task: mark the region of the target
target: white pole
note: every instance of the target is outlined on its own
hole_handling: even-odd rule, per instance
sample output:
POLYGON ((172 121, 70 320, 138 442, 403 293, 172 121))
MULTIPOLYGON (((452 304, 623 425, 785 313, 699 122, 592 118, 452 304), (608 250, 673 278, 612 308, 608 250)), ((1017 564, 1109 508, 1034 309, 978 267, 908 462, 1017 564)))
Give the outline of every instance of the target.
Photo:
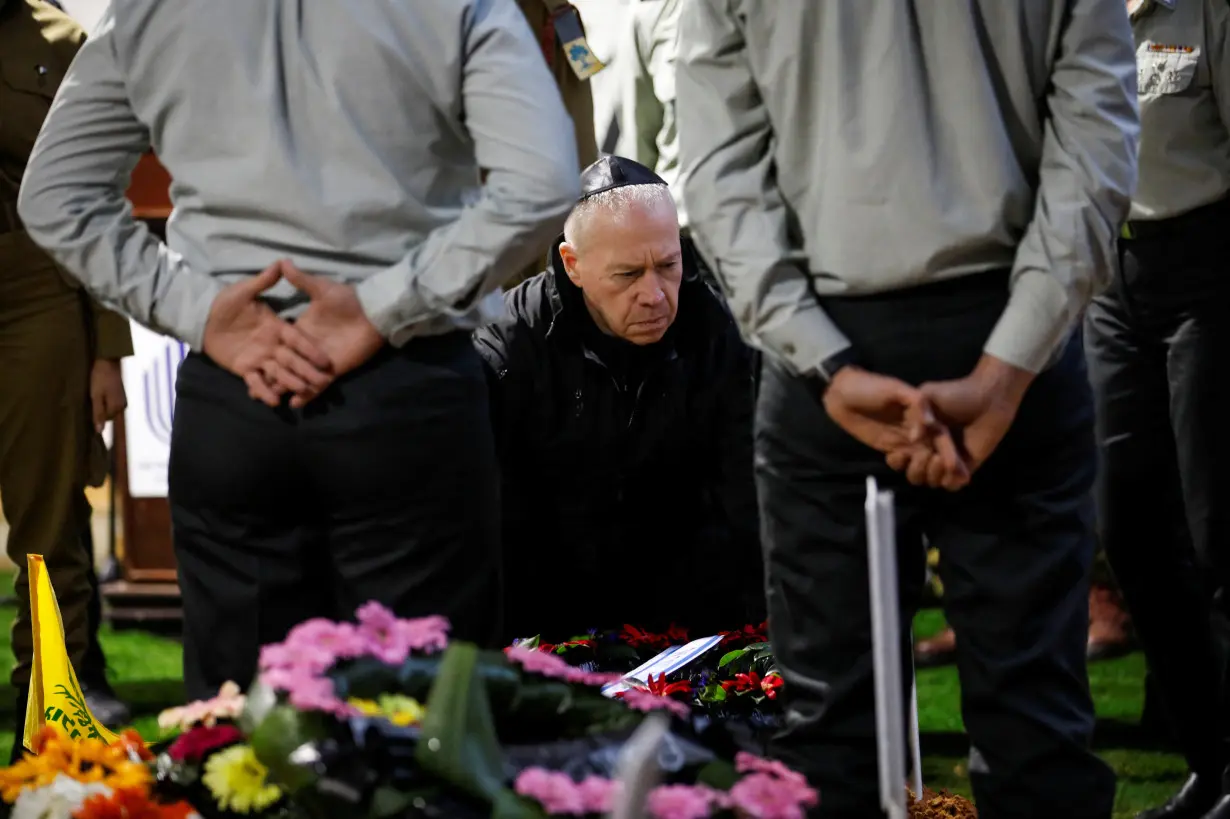
POLYGON ((880 493, 875 478, 868 477, 865 509, 868 539, 876 713, 881 804, 889 819, 907 819, 905 791, 906 732, 904 725, 900 634, 893 497, 891 492, 880 493))
POLYGON ((616 796, 608 819, 645 819, 648 815, 646 804, 649 792, 658 784, 660 777, 658 758, 660 747, 669 730, 669 719, 661 713, 650 715, 644 720, 625 744, 617 761, 617 777, 622 786, 616 796))
POLYGON ((912 779, 912 788, 915 795, 915 803, 923 802, 922 764, 916 676, 913 678, 911 687, 912 691, 911 701, 910 728, 912 779))

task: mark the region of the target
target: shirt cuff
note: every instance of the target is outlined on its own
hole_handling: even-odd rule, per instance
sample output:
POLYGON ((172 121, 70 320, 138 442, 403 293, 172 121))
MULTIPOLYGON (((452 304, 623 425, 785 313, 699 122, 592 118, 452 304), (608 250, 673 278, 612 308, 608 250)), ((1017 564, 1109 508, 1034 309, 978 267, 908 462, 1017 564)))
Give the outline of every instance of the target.
POLYGON ((764 328, 757 334, 756 345, 782 363, 790 371, 799 376, 813 376, 825 378, 822 366, 825 361, 851 346, 850 342, 818 305, 813 303, 792 313, 785 321, 768 328, 764 328))
POLYGON ((367 318, 383 336, 397 347, 397 330, 424 317, 420 314, 426 313, 426 305, 415 302, 408 284, 408 264, 403 260, 359 282, 355 287, 356 295, 367 318))
POLYGON ((210 276, 196 274, 182 275, 185 292, 179 298, 167 298, 165 303, 180 305, 178 310, 157 309, 154 314, 151 329, 168 334, 184 342, 193 352, 200 353, 204 352, 204 336, 212 305, 224 286, 217 280, 210 276))
POLYGON ((133 345, 129 321, 126 317, 106 309, 91 300, 91 310, 93 314, 95 335, 94 356, 95 360, 117 360, 133 355, 133 345))
POLYGON ((1040 270, 1023 270, 1014 277, 1008 304, 983 348, 984 352, 1014 366, 1036 374, 1048 366, 1073 325, 1077 311, 1073 309, 1071 297, 1065 287, 1054 277, 1040 270))

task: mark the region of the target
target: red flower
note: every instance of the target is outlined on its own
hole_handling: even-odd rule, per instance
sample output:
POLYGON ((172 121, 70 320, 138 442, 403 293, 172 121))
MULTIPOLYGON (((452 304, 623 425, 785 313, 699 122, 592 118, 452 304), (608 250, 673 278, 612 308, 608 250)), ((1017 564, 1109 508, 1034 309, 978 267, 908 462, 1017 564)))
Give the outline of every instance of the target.
POLYGON ((629 624, 625 624, 621 636, 623 641, 634 648, 646 647, 659 650, 665 649, 673 643, 668 635, 657 634, 639 629, 629 624))
POLYGON ((655 696, 666 697, 678 694, 691 694, 691 683, 687 679, 667 684, 665 672, 655 679, 652 674, 648 676, 646 690, 655 696))
POLYGON ((95 795, 86 800, 73 815, 74 819, 186 819, 196 813, 191 805, 181 801, 167 806, 153 801, 146 793, 138 789, 120 789, 107 796, 95 795))
POLYGON ((198 726, 179 736, 166 752, 173 760, 180 762, 197 763, 210 752, 242 740, 243 736, 235 726, 223 723, 210 727, 198 726))
POLYGON ((765 690, 764 686, 767 678, 763 678, 754 670, 747 673, 736 674, 734 678, 723 681, 721 685, 724 690, 729 691, 733 688, 737 693, 760 692, 765 690))
POLYGON ((666 635, 672 642, 679 644, 683 644, 687 643, 689 634, 687 629, 676 624, 672 623, 669 628, 666 635))
POLYGON ((779 674, 771 673, 764 677, 761 683, 761 687, 766 697, 771 700, 776 699, 779 690, 783 684, 783 679, 779 674))
POLYGON ((766 621, 758 626, 746 625, 738 630, 720 633, 723 646, 736 642, 756 643, 767 642, 767 635, 768 623, 766 621))

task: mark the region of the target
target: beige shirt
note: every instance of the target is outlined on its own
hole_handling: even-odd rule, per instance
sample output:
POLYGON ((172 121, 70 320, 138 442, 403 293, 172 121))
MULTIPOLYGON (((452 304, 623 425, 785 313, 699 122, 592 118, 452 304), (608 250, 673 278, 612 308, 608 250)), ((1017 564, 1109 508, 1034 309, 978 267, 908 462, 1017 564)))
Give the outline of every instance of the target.
POLYGON ((679 14, 683 0, 633 0, 629 8, 629 26, 616 65, 621 76, 620 117, 620 139, 615 153, 635 160, 652 169, 667 182, 678 207, 680 227, 688 227, 682 192, 679 162, 679 139, 676 118, 676 88, 675 73, 679 14))
MULTIPOLYGON (((20 192, 19 210, 31 236, 104 304, 200 350, 211 303, 223 287, 286 257, 309 272, 354 285, 368 318, 392 343, 481 326, 505 314, 499 287, 557 235, 580 190, 573 128, 539 45, 514 0, 422 0, 395 3, 364 0, 114 0, 71 66, 34 147, 20 192), (151 146, 172 176, 172 213, 165 245, 134 219, 124 195, 133 167, 151 146)), ((303 310, 307 298, 283 280, 264 298, 285 317, 303 310)))
POLYGON ((1225 198, 1230 189, 1230 0, 1145 0, 1132 9, 1132 24, 1136 48, 1141 128, 1138 186, 1132 202, 1130 219, 1155 220, 1172 217, 1225 198))
POLYGON ((1134 51, 1125 0, 687 0, 681 14, 676 81, 685 194, 693 237, 724 287, 748 339, 798 373, 815 373, 825 359, 850 345, 815 296, 865 294, 896 290, 998 268, 1011 268, 1011 298, 984 349, 1007 362, 1035 372, 1045 367, 1091 297, 1109 281, 1115 239, 1135 185, 1138 120, 1134 51))

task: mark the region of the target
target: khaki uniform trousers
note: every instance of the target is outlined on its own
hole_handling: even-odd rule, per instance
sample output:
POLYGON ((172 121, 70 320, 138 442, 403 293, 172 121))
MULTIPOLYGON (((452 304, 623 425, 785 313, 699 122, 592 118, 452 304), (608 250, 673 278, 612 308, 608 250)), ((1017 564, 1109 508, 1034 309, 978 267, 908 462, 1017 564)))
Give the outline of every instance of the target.
POLYGON ((87 539, 90 511, 84 492, 94 433, 89 405, 91 349, 90 311, 81 291, 71 286, 47 256, 22 232, 0 233, 0 502, 10 528, 6 552, 17 567, 16 590, 18 606, 11 637, 16 661, 11 680, 20 693, 29 685, 33 650, 26 554, 43 554, 60 607, 69 655, 76 669, 84 668, 91 635, 90 610, 96 579, 87 539))

